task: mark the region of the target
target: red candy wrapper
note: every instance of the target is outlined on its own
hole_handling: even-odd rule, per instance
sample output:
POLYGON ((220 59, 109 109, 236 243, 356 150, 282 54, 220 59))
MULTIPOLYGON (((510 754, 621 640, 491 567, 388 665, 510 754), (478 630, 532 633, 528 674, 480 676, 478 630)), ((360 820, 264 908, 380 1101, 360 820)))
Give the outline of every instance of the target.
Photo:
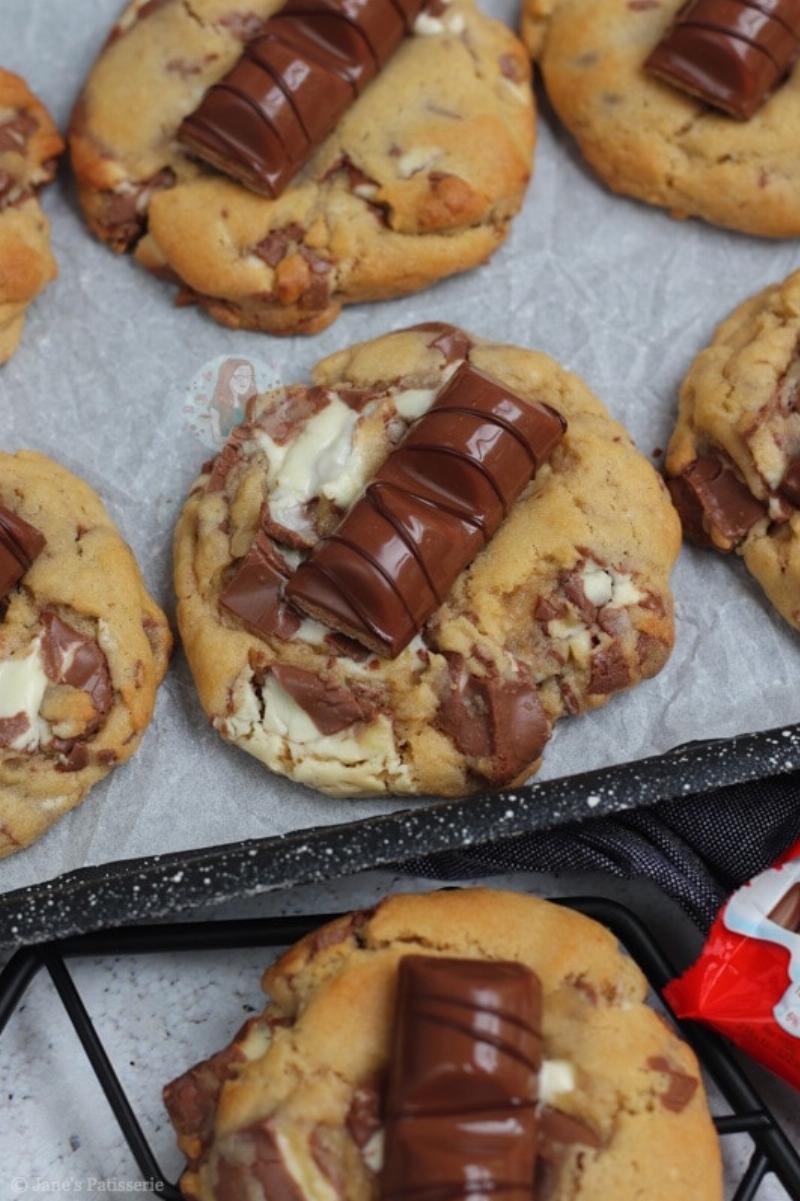
POLYGON ((796 843, 782 859, 734 893, 718 915, 699 960, 681 977, 669 984, 664 995, 678 1017, 700 1021, 728 1037, 742 1050, 800 1090, 800 842, 796 843))

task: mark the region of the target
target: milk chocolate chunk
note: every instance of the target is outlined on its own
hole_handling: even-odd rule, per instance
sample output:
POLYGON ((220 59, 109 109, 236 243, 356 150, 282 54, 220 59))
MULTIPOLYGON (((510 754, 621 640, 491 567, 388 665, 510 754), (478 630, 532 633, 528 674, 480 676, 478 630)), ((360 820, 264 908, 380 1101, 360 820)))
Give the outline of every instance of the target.
POLYGON ((665 1056, 654 1056, 647 1059, 647 1067, 666 1076, 668 1082, 666 1090, 659 1093, 659 1099, 662 1106, 672 1112, 679 1113, 683 1111, 693 1098, 699 1086, 699 1079, 674 1067, 665 1056))
POLYGON ((681 518, 685 536, 696 545, 729 550, 742 541, 752 527, 765 516, 765 506, 750 493, 746 485, 722 460, 712 455, 703 455, 690 464, 678 477, 668 480, 668 486, 675 506, 681 518))
POLYGON ((39 530, 29 524, 16 514, 0 504, 0 604, 25 575, 45 546, 45 539, 39 530))
POLYGON ((419 419, 381 467, 363 495, 330 538, 320 542, 288 583, 287 596, 304 611, 384 656, 397 657, 445 599, 456 578, 489 541, 567 428, 563 418, 547 405, 523 400, 496 380, 464 362, 425 415, 419 419))
POLYGON ((274 636, 285 640, 291 638, 300 626, 300 617, 286 604, 284 595, 290 569, 270 537, 260 528, 247 554, 220 596, 220 604, 240 620, 249 631, 260 637, 274 636))
POLYGON ((800 883, 792 886, 768 915, 770 920, 792 932, 800 934, 800 883))
POLYGON ((46 676, 53 682, 85 691, 90 697, 98 715, 103 717, 110 709, 113 702, 113 687, 106 657, 97 642, 68 624, 51 611, 47 611, 42 614, 43 629, 42 654, 46 676))
POLYGON ((306 1194, 291 1174, 283 1155, 277 1135, 268 1121, 261 1121, 233 1133, 220 1142, 216 1165, 216 1196, 219 1201, 242 1201, 249 1197, 261 1197, 276 1201, 305 1201, 306 1194))
POLYGON ((308 715, 322 735, 333 735, 373 715, 366 706, 361 703, 352 691, 334 682, 325 680, 312 672, 291 665, 275 663, 271 670, 280 685, 308 715))
POLYGON ((675 23, 647 60, 646 69, 651 73, 736 118, 750 119, 787 75, 800 52, 800 0, 691 0, 680 9, 675 23))
POLYGON ((517 778, 539 758, 550 734, 550 724, 539 698, 533 679, 522 677, 512 680, 503 680, 494 672, 482 677, 465 674, 462 657, 453 654, 449 658, 450 675, 449 687, 440 701, 435 720, 436 726, 449 736, 461 753, 471 759, 489 761, 480 773, 494 784, 505 784, 517 778))
POLYGON ((410 955, 400 960, 389 1086, 386 1105, 386 1148, 380 1188, 384 1201, 416 1197, 429 1201, 453 1201, 457 1198, 500 1196, 506 1201, 531 1201, 536 1159, 538 1075, 541 1067, 541 998, 538 977, 524 966, 508 962, 456 959, 410 955))
POLYGON ((180 125, 178 138, 191 153, 260 194, 277 198, 326 137, 368 83, 381 70, 411 28, 424 0, 290 0, 258 30, 231 71, 208 90, 197 108, 180 125))

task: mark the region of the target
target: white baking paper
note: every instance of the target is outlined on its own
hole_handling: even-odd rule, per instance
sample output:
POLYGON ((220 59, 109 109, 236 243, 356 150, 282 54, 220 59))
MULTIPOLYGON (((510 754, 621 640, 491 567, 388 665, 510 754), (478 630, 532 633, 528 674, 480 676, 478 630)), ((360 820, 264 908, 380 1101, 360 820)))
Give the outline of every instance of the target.
MULTIPOLYGON (((170 289, 92 238, 78 216, 67 175, 45 196, 62 276, 31 311, 22 348, 0 375, 0 440, 6 449, 34 447, 59 459, 94 485, 135 550, 156 599, 173 615, 170 557, 171 533, 184 495, 207 451, 189 429, 182 409, 187 384, 204 363, 224 353, 259 359, 286 381, 303 380, 316 359, 343 346, 413 322, 447 320, 490 338, 542 349, 582 376, 631 432, 645 455, 667 445, 680 378, 719 320, 741 299, 800 265, 800 244, 759 241, 694 222, 677 223, 658 210, 613 196, 584 168, 573 145, 546 111, 541 120, 534 181, 508 241, 488 266, 406 299, 351 308, 320 337, 284 339, 222 329, 195 309, 174 310, 170 289)), ((154 721, 132 763, 114 773, 34 847, 0 863, 0 891, 40 881, 82 865, 235 841, 386 812, 392 803, 334 801, 278 778, 210 731, 179 653, 162 688, 154 721)), ((543 777, 563 775, 662 752, 686 740, 727 736, 799 720, 797 635, 774 614, 738 561, 685 549, 673 580, 677 601, 677 646, 662 675, 590 716, 560 723, 546 753, 543 777)), ((23 74, 64 126, 74 96, 119 7, 119 0, 0 0, 0 63, 23 74)), ((516 5, 509 0, 489 0, 492 14, 516 24, 516 5)))

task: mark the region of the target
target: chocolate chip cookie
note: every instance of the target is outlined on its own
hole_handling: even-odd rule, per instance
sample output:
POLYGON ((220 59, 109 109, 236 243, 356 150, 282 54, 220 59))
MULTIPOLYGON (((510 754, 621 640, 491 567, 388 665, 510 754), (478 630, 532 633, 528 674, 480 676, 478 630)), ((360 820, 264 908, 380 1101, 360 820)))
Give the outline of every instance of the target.
MULTIPOLYGON (((796 237, 800 232, 800 168, 794 150, 795 130, 800 124, 800 67, 793 65, 787 78, 761 80, 774 88, 765 103, 746 120, 738 120, 645 69, 682 8, 682 0, 526 0, 523 10, 523 38, 540 65, 550 100, 591 166, 612 190, 667 208, 675 218, 700 217, 715 224, 766 237, 796 237)), ((796 46, 796 34, 768 15, 771 6, 741 4, 717 4, 712 18, 696 26, 709 43, 697 51, 710 65, 705 75, 698 67, 688 83, 697 93, 720 60, 722 14, 739 21, 743 13, 760 24, 755 36, 735 44, 769 66, 774 58, 753 43, 769 34, 769 22, 796 46)), ((744 88, 745 64, 735 55, 730 74, 744 88)), ((725 101, 733 112, 745 102, 731 90, 725 101)))
POLYGON ((50 248, 49 224, 37 198, 39 190, 53 179, 63 142, 49 114, 20 77, 0 68, 0 364, 7 362, 17 347, 24 327, 26 309, 36 297, 57 275, 57 267, 50 248))
POLYGON ((0 453, 0 856, 10 855, 30 844, 85 797, 90 788, 135 752, 153 713, 156 691, 166 670, 172 640, 165 616, 147 593, 134 558, 93 490, 65 469, 40 453, 21 451, 15 455, 0 453))
MULTIPOLYGON (((201 0, 191 5, 178 0, 135 0, 120 17, 87 81, 72 118, 70 144, 83 210, 93 231, 117 251, 129 251, 149 270, 178 286, 178 303, 197 302, 224 325, 278 333, 317 332, 332 322, 344 304, 405 294, 483 262, 501 243, 520 204, 531 168, 535 126, 528 61, 522 45, 505 26, 484 16, 471 0, 437 1, 421 14, 390 60, 350 106, 316 152, 276 199, 260 195, 200 162, 178 139, 179 130, 212 85, 222 80, 242 56, 244 46, 280 6, 273 0, 251 0, 246 10, 225 0, 201 0)), ((297 113, 283 112, 286 119, 298 137, 297 113)))
POLYGON ((458 1157, 460 1137, 468 1146, 467 1170, 481 1168, 481 1181, 504 1181, 503 1195, 561 1201, 645 1198, 649 1201, 718 1201, 722 1196, 720 1153, 694 1054, 646 1004, 647 982, 606 929, 579 914, 529 896, 482 889, 390 897, 371 912, 351 914, 313 933, 281 957, 263 976, 268 1007, 246 1023, 230 1045, 167 1086, 164 1097, 188 1164, 180 1184, 187 1201, 236 1201, 249 1195, 353 1201, 411 1195, 466 1196, 464 1163, 458 1157), (413 1192, 413 1184, 432 1180, 441 1191, 413 1192), (510 1090, 524 1094, 513 1109, 502 1105, 510 1090), (447 1087, 463 1059, 459 1091, 447 1087), (437 1071, 435 1056, 449 1052, 437 1071), (527 976, 530 998, 520 997, 527 976), (470 1110, 484 1120, 470 1125, 470 1110))
POLYGON ((584 384, 544 354, 488 343, 447 325, 427 325, 390 334, 326 358, 314 369, 313 383, 258 397, 217 458, 206 464, 185 505, 175 536, 175 577, 180 631, 202 703, 217 732, 276 771, 333 795, 464 794, 525 779, 537 764, 556 720, 591 709, 662 669, 673 644, 673 609, 668 580, 681 541, 678 521, 662 481, 584 384), (469 447, 481 461, 466 464, 469 447))
POLYGON ((672 495, 683 521, 686 538, 698 545, 738 554, 783 617, 800 630, 800 299, 800 271, 741 304, 717 330, 710 345, 697 356, 682 386, 677 423, 665 459, 672 495))

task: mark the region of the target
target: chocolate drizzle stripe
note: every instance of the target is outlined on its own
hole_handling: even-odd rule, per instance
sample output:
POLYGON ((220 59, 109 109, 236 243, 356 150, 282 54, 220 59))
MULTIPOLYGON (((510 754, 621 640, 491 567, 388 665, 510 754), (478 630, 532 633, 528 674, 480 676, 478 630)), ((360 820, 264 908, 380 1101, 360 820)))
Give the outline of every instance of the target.
MULTIPOLYGON (((219 84, 220 91, 226 92, 237 97, 242 103, 253 111, 257 117, 269 123, 273 133, 288 151, 287 141, 278 123, 272 122, 264 107, 242 89, 229 83, 219 84)), ((202 122, 203 127, 214 137, 216 132, 206 122, 202 122)), ((293 105, 287 100, 287 104, 294 111, 293 105)), ((280 89, 285 98, 285 93, 280 89)))
MULTIPOLYGON (((471 515, 456 507, 440 501, 434 502, 428 498, 420 495, 402 487, 395 482, 384 480, 376 480, 365 489, 365 497, 372 499, 377 491, 395 492, 399 496, 409 496, 417 503, 433 511, 444 512, 465 523, 473 526, 475 530, 481 534, 486 542, 485 523, 478 515, 471 515)), ((439 452, 439 448, 423 446, 413 446, 414 451, 420 450, 424 452, 433 451, 439 452)), ((453 452, 455 458, 462 459, 453 452)))
MULTIPOLYGON (((509 1103, 499 1104, 493 1109, 494 1113, 510 1116, 530 1111, 537 1115, 543 1108, 538 1099, 515 1099, 509 1103)), ((448 1108, 448 1116, 468 1119, 472 1117, 483 1116, 487 1111, 486 1105, 480 1102, 472 1104, 455 1101, 448 1108)), ((391 1120, 400 1123, 413 1121, 417 1118, 432 1117, 440 1112, 436 1109, 427 1110, 423 1108, 416 1108, 413 1114, 400 1113, 388 1115, 391 1120)), ((533 1074, 538 1074, 540 1069, 538 1065, 531 1066, 527 1062, 516 1057, 526 1069, 530 1068, 533 1074)), ((471 1042, 480 1043, 487 1040, 475 1037, 470 1031, 471 1042)))
MULTIPOLYGON (((353 30, 358 38, 366 47, 372 59, 377 73, 384 64, 365 31, 343 11, 339 13, 326 11, 325 16, 332 20, 339 21, 353 30)), ((291 17, 299 16, 307 19, 319 14, 312 8, 305 8, 293 7, 291 17)), ((275 16, 281 15, 279 9, 275 16)))
POLYGON ((340 587, 334 573, 318 563, 308 560, 304 565, 309 570, 317 573, 325 578, 332 590, 344 600, 346 606, 354 610, 367 628, 371 630, 376 637, 383 638, 379 627, 374 622, 368 612, 355 597, 347 596, 340 587))
POLYGON ((530 1034, 538 1039, 541 1034, 532 1025, 510 1012, 494 1008, 488 1010, 473 1001, 439 993, 419 991, 416 995, 417 1001, 439 1003, 477 1013, 490 1013, 505 1022, 515 1026, 521 1030, 530 1034))
POLYGON ((402 22, 407 34, 412 33, 414 22, 409 19, 409 13, 398 0, 391 0, 392 5, 402 22))
POLYGON ((788 74, 800 52, 800 6, 796 0, 779 0, 769 5, 755 3, 750 0, 689 0, 679 10, 672 25, 647 59, 645 68, 660 78, 735 117, 749 120, 788 74))
MULTIPOLYGON (((440 605, 445 597, 439 592, 424 560, 415 546, 408 533, 399 522, 394 514, 381 500, 381 491, 391 491, 393 487, 390 483, 374 483, 368 487, 367 492, 372 503, 377 512, 394 528, 398 536, 404 543, 416 561, 432 594, 440 605)), ((395 486, 394 490, 404 494, 395 486)))
MULTIPOLYGON (((487 1044, 511 1058, 521 1063, 535 1074, 539 1069, 538 1064, 521 1053, 511 1044, 496 1036, 453 1018, 446 1019, 431 1013, 422 1006, 415 1005, 411 1010, 411 1014, 419 1022, 424 1022, 461 1033, 473 1040, 476 1044, 483 1043, 487 1044)), ((537 1045, 541 1046, 541 1039, 531 1031, 531 1036, 536 1039, 537 1045)), ((452 1112, 466 1112, 460 1107, 456 1107, 452 1112)))
MULTIPOLYGON (((793 28, 785 18, 784 14, 778 9, 768 12, 758 3, 758 0, 738 0, 742 6, 758 12, 782 25, 788 34, 797 40, 798 36, 798 29, 793 28)), ((800 29, 800 9, 798 9, 798 26, 800 29)))
MULTIPOLYGON (((516 428, 499 414, 494 412, 488 413, 478 410, 481 416, 504 429, 518 441, 534 467, 539 464, 527 441, 516 428)), ((441 413, 458 413, 470 417, 476 416, 476 410, 462 406, 448 405, 446 409, 442 409, 441 413)))
MULTIPOLYGON (((339 61, 334 54, 327 55, 321 47, 315 47, 312 42, 311 45, 304 45, 303 53, 320 68, 335 75, 353 89, 355 98, 359 95, 363 87, 353 69, 348 67, 344 61, 339 61)), ((378 70, 378 66, 370 45, 363 33, 354 22, 343 19, 341 23, 353 30, 367 51, 374 67, 378 70)), ((296 56, 300 57, 297 47, 285 38, 281 38, 280 31, 270 30, 270 36, 274 36, 279 42, 296 56)), ((295 16, 307 17, 316 15, 312 12, 300 12, 294 11, 289 15, 280 10, 273 16, 288 20, 295 16)), ((331 19, 337 19, 335 13, 325 12, 325 16, 331 19)))
MULTIPOLYGON (((301 109, 297 104, 292 89, 288 87, 282 75, 267 60, 260 57, 257 52, 257 44, 251 48, 251 57, 270 77, 275 85, 280 89, 293 112, 309 144, 313 139, 313 133, 308 127, 303 117, 301 109)), ((272 39, 288 52, 292 53, 291 47, 277 35, 271 35, 272 39)))
MULTIPOLYGON (((489 471, 484 464, 462 452, 431 443, 415 443, 408 448, 414 453, 433 454, 439 456, 447 456, 455 459, 469 468, 476 470, 483 476, 494 492, 503 510, 504 516, 508 515, 509 507, 494 477, 489 471)), ((457 512, 458 517, 478 527, 486 542, 485 521, 457 512)), ((407 488, 406 493, 418 502, 430 504, 429 500, 407 488)), ((455 515, 453 509, 443 504, 437 504, 437 508, 455 515)))
POLYGON ((766 45, 762 45, 751 37, 746 36, 739 32, 733 32, 726 30, 723 26, 704 21, 693 21, 685 23, 691 28, 704 29, 710 32, 723 35, 733 42, 739 42, 750 47, 757 52, 766 56, 777 70, 781 70, 782 66, 775 58, 766 45))
MULTIPOLYGON (((415 617, 408 603, 398 587, 396 582, 378 560, 372 556, 362 547, 353 541, 335 532, 328 540, 345 546, 366 562, 375 570, 379 572, 391 589, 395 593, 405 609, 412 624, 416 623, 415 617)), ((416 559, 416 555, 412 556, 416 559)))
POLYGON ((506 1193, 519 1194, 521 1182, 512 1180, 502 1181, 493 1180, 488 1182, 481 1181, 478 1189, 466 1190, 463 1182, 458 1182, 415 1188, 404 1187, 400 1190, 383 1190, 382 1195, 383 1201, 389 1201, 393 1198, 408 1198, 414 1201, 466 1201, 471 1195, 479 1201, 482 1196, 494 1196, 506 1193))

